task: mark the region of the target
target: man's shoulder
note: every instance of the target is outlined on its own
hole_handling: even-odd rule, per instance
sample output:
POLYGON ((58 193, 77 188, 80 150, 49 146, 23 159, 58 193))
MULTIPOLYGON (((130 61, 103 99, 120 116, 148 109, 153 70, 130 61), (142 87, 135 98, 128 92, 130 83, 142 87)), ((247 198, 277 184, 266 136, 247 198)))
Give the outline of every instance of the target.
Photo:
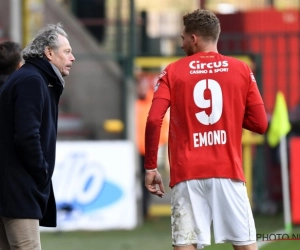
POLYGON ((228 61, 229 62, 237 64, 238 65, 245 66, 248 64, 244 61, 247 60, 247 57, 242 56, 238 55, 237 56, 231 55, 221 55, 221 56, 223 59, 228 61))
POLYGON ((44 82, 44 81, 43 77, 39 71, 39 70, 34 67, 23 65, 21 68, 13 72, 6 81, 6 83, 4 84, 8 89, 16 87, 22 84, 37 82, 41 82, 40 83, 44 82))
POLYGON ((188 63, 190 60, 190 58, 186 56, 181 58, 180 58, 173 62, 172 62, 167 66, 168 70, 174 70, 176 71, 178 67, 182 67, 183 65, 188 64, 188 63))
POLYGON ((18 77, 20 76, 24 79, 28 77, 34 77, 38 76, 41 77, 41 74, 37 67, 34 65, 28 64, 24 64, 21 68, 14 72, 13 74, 18 77))

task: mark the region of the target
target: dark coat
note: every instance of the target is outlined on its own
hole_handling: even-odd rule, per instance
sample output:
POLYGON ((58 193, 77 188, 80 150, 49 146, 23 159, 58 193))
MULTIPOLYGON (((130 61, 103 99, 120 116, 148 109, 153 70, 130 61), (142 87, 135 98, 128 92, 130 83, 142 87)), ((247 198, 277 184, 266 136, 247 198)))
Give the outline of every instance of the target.
POLYGON ((8 77, 8 75, 0 75, 0 89, 1 87, 4 83, 5 81, 8 77))
POLYGON ((0 90, 0 216, 16 218, 26 218, 39 219, 41 226, 56 227, 56 207, 51 178, 54 170, 57 132, 58 106, 59 99, 64 87, 49 62, 43 59, 37 58, 33 58, 26 61, 24 65, 9 77, 0 90))

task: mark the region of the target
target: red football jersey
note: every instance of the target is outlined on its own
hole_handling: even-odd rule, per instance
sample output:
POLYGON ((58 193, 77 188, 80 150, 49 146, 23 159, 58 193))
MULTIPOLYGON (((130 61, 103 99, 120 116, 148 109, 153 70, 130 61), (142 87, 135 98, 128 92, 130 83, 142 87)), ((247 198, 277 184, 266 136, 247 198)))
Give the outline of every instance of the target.
POLYGON ((230 178, 245 181, 242 166, 242 147, 241 143, 242 129, 246 108, 255 105, 264 105, 253 74, 248 66, 242 61, 213 52, 206 53, 202 52, 181 59, 169 65, 161 74, 156 86, 153 98, 165 99, 170 101, 169 155, 170 169, 170 187, 184 180, 203 178, 230 178))

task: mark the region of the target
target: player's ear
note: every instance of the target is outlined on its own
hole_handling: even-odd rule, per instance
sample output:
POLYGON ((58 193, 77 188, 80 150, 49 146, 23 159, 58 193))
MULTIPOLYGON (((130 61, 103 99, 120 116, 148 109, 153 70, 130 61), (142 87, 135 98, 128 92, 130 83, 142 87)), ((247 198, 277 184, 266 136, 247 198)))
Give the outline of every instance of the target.
POLYGON ((194 34, 191 35, 191 36, 193 44, 197 44, 198 40, 198 36, 197 36, 194 34))

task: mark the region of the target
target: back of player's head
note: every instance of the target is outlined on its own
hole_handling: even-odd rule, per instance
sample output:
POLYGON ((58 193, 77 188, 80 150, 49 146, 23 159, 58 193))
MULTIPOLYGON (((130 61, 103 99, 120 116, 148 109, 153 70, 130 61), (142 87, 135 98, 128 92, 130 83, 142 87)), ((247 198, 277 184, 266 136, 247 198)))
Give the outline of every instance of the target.
POLYGON ((20 44, 17 43, 12 41, 2 41, 4 42, 0 42, 0 74, 3 75, 9 75, 19 67, 21 60, 22 62, 21 53, 21 48, 20 44))
POLYGON ((220 32, 220 22, 216 15, 210 11, 202 9, 198 9, 190 13, 185 14, 183 17, 183 23, 185 27, 185 32, 188 33, 200 35, 204 40, 216 42, 218 40, 220 32))

